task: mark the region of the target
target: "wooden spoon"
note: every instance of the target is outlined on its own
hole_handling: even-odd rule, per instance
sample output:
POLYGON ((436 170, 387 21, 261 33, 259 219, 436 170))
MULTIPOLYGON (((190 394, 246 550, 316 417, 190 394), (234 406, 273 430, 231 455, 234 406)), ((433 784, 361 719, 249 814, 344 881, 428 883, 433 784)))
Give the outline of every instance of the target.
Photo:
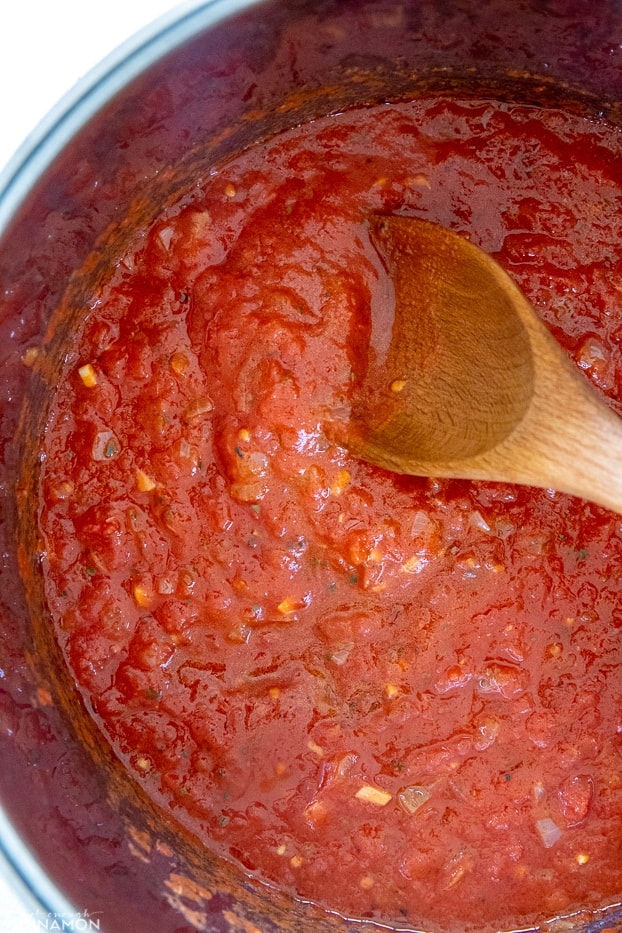
POLYGON ((622 421, 607 406, 545 328, 520 290, 492 258, 458 234, 430 222, 397 216, 375 217, 371 220, 371 237, 384 263, 394 289, 394 317, 389 347, 384 358, 370 362, 364 383, 353 404, 345 446, 364 460, 399 473, 510 482, 557 489, 622 512, 622 421))

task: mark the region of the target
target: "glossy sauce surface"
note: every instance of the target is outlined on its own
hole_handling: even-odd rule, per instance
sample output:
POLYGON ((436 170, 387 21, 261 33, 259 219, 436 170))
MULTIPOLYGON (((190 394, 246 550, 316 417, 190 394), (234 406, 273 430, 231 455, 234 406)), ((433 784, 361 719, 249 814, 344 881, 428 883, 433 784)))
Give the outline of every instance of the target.
POLYGON ((260 878, 346 915, 429 930, 515 929, 548 917, 614 902, 622 891, 622 592, 619 580, 622 528, 617 516, 564 496, 507 486, 401 478, 358 462, 327 436, 326 425, 346 410, 370 354, 383 352, 390 323, 389 290, 367 232, 370 212, 396 212, 428 218, 471 236, 514 276, 562 344, 618 411, 622 382, 622 224, 621 141, 616 130, 568 115, 484 102, 430 100, 349 111, 289 131, 219 167, 141 234, 91 303, 52 404, 40 484, 40 522, 46 545, 44 568, 50 610, 68 663, 95 717, 122 759, 152 796, 209 845, 260 878))

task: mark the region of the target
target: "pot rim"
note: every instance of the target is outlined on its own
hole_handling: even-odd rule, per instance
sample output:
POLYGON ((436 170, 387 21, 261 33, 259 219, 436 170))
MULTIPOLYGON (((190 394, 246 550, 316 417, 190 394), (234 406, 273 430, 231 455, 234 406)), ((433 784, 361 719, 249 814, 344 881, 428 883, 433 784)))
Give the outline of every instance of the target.
MULTIPOLYGON (((191 39, 234 16, 259 5, 267 0, 184 0, 130 37, 91 69, 59 101, 28 135, 0 172, 0 237, 3 236, 36 184, 75 137, 111 100, 151 67, 191 39)), ((50 872, 46 872, 37 858, 35 846, 28 844, 16 829, 7 810, 0 800, 0 877, 5 878, 34 919, 48 916, 69 921, 86 915, 63 894, 50 872)), ((610 922, 605 919, 589 929, 595 930, 610 922)))
POLYGON ((0 172, 0 237, 36 182, 51 165, 64 148, 100 109, 152 65, 201 32, 264 1, 262 0, 185 0, 138 31, 106 56, 80 79, 59 101, 29 134, 0 172))
MULTIPOLYGON (((0 173, 0 237, 4 234, 32 189, 61 153, 92 118, 119 93, 159 61, 202 32, 258 4, 264 0, 185 0, 138 31, 105 57, 81 78, 59 101, 28 135, 0 173)), ((0 877, 4 878, 33 918, 50 917, 68 922, 84 916, 65 896, 37 859, 36 853, 18 833, 5 807, 0 801, 0 877)))
POLYGON ((21 904, 34 919, 45 916, 68 921, 78 915, 78 910, 63 895, 60 890, 40 865, 30 849, 22 839, 12 824, 4 808, 0 804, 0 877, 8 883, 11 889, 17 896, 21 904))

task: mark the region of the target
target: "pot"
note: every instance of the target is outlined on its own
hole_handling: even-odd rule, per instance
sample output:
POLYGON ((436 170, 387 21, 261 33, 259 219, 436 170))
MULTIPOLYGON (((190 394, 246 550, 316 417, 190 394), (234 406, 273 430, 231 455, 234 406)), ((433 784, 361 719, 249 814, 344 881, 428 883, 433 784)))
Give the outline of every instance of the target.
MULTIPOLYGON (((487 5, 468 0, 266 0, 217 0, 188 7, 117 58, 71 96, 3 176, 0 198, 0 389, 1 510, 0 675, 0 849, 44 928, 174 932, 196 929, 210 933, 377 930, 373 923, 349 921, 251 882, 238 868, 215 859, 153 805, 127 775, 95 727, 71 681, 46 620, 33 509, 40 436, 48 398, 62 362, 63 340, 75 322, 69 314, 51 335, 49 323, 62 297, 76 312, 119 244, 201 173, 228 156, 279 131, 332 111, 425 94, 473 96, 565 109, 622 125, 622 8, 613 0, 491 0, 487 5), (26 365, 45 334, 51 350, 47 364, 36 371, 26 365)), ((622 908, 547 923, 546 929, 591 932, 622 926, 622 908)))

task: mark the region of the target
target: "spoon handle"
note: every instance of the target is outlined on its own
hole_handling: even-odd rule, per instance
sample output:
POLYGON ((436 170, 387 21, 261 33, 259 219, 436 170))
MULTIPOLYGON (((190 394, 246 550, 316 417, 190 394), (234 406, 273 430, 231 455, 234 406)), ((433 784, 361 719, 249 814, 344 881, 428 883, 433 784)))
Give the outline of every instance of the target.
POLYGON ((508 471, 516 470, 516 481, 544 486, 546 481, 551 488, 587 499, 622 514, 622 420, 612 411, 543 327, 533 342, 536 378, 531 405, 527 415, 510 438, 513 467, 508 462, 508 471), (523 431, 525 438, 524 449, 519 439, 523 431))

